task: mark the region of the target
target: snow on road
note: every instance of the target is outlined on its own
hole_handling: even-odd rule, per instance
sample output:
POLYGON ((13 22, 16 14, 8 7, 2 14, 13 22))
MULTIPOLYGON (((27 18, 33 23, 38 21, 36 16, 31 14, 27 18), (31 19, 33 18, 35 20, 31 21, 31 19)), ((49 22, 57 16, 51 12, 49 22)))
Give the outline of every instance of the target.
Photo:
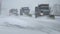
POLYGON ((12 32, 16 32, 17 33, 18 32, 18 34, 21 33, 19 32, 21 28, 16 31, 16 30, 13 29, 16 28, 17 30, 16 25, 17 27, 22 27, 22 29, 27 30, 27 31, 21 31, 24 32, 24 33, 22 33, 23 34, 26 32, 26 33, 28 32, 32 34, 37 34, 38 32, 39 34, 45 34, 46 33, 46 34, 59 34, 60 33, 60 23, 59 23, 59 20, 60 18, 59 19, 57 18, 54 20, 54 19, 48 19, 48 17, 39 17, 40 18, 26 17, 26 16, 20 16, 18 17, 18 16, 0 16, 0 26, 4 26, 4 27, 0 27, 0 31, 4 32, 7 31, 7 32, 10 32, 11 29, 11 34, 12 32), (33 32, 29 31, 32 30, 33 32), (35 30, 38 30, 38 31, 35 31, 35 30), (33 29, 35 29, 34 31, 33 29), (5 26, 8 26, 8 27, 5 26), (36 32, 36 33, 33 33, 36 32), (9 28, 8 27, 9 27, 9 28), (11 27, 11 28, 10 28, 11 27), (2 29, 3 28, 3 29, 2 29), (8 29, 7 28, 8 28, 8 29), (25 29, 24 28, 25 28, 25 29), (28 29, 29 29, 29 30, 28 29), (13 30, 13 31, 12 30, 13 30))
POLYGON ((20 28, 21 29, 14 27, 10 27, 2 26, 4 27, 0 26, 0 34, 47 34, 47 33, 39 31, 33 30, 22 29, 20 28))

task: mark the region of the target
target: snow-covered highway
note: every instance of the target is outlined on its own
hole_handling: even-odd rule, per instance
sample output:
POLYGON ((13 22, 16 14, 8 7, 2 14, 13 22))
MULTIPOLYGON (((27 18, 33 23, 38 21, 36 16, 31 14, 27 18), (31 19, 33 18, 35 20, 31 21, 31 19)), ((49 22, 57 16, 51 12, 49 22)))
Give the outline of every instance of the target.
POLYGON ((3 33, 10 34, 60 34, 60 22, 59 24, 60 20, 59 22, 60 18, 60 17, 56 17, 56 19, 50 19, 47 17, 46 16, 37 18, 30 17, 22 16, 0 16, 0 34, 5 34, 3 33))

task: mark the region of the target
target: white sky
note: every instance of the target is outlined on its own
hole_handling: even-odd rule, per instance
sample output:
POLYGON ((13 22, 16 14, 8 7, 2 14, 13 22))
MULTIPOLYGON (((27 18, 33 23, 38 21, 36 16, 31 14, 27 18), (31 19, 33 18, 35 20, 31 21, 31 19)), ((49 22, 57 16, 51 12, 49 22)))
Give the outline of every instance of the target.
POLYGON ((31 11, 34 11, 35 10, 35 6, 38 6, 38 4, 50 4, 50 6, 53 6, 55 4, 59 4, 60 0, 2 0, 2 10, 7 11, 10 9, 15 8, 19 9, 18 10, 22 7, 29 7, 31 11))
POLYGON ((31 7, 29 8, 33 10, 35 9, 33 8, 39 4, 45 4, 43 3, 47 4, 45 3, 49 4, 48 3, 52 5, 59 2, 57 1, 59 0, 3 0, 3 7, 1 8, 7 8, 5 9, 10 8, 16 8, 20 9, 22 7, 26 6, 31 7))

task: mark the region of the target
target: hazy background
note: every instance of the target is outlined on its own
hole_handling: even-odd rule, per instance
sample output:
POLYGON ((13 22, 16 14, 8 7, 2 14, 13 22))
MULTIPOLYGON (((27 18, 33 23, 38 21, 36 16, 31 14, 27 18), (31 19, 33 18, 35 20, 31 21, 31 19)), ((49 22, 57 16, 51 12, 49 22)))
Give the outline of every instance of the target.
POLYGON ((60 0, 2 0, 2 14, 6 15, 4 14, 8 15, 9 9, 15 8, 19 10, 17 11, 19 11, 21 7, 29 7, 31 9, 31 13, 34 13, 35 7, 36 6, 38 6, 40 4, 50 4, 50 7, 53 7, 54 3, 55 4, 60 4, 59 1, 60 3, 60 0))

